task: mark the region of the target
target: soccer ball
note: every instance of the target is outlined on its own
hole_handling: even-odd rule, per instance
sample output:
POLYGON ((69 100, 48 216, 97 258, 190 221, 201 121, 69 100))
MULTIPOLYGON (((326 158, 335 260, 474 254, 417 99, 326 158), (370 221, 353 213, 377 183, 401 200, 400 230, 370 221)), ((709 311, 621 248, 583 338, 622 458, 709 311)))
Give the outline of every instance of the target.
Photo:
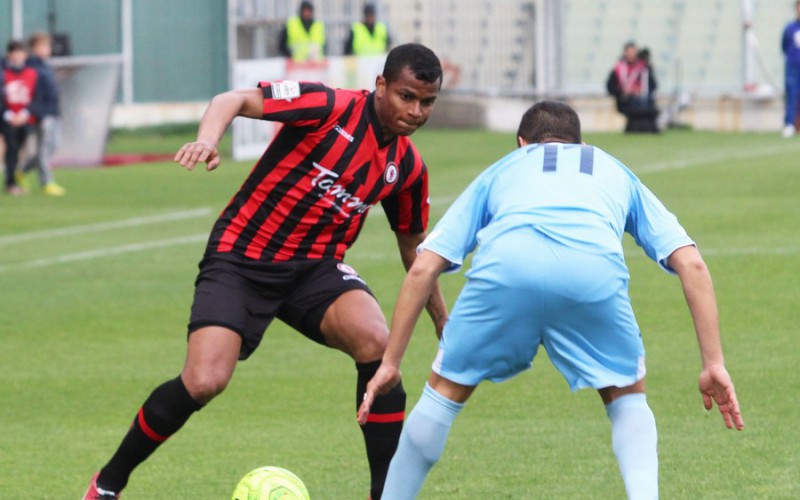
POLYGON ((232 496, 232 500, 310 500, 309 494, 305 485, 295 474, 283 468, 272 466, 266 466, 252 470, 243 477, 237 485, 232 496))

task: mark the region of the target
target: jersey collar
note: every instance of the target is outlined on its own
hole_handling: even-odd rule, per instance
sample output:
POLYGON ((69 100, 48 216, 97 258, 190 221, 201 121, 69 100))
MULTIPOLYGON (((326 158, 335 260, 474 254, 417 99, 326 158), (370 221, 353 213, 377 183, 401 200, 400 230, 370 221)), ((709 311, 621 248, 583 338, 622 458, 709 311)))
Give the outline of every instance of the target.
POLYGON ((384 138, 382 127, 378 119, 374 101, 375 99, 375 93, 373 90, 367 97, 367 114, 370 124, 372 127, 379 146, 380 148, 384 148, 393 142, 396 139, 396 135, 388 139, 384 138))

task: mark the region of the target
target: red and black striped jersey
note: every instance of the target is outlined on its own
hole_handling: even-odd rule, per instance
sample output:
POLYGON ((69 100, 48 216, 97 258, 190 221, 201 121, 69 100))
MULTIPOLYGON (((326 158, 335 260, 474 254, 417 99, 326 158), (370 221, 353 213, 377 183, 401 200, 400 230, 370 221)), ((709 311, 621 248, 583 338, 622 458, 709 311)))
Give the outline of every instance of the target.
POLYGON ((384 140, 375 110, 374 94, 366 90, 358 91, 333 89, 318 83, 260 82, 264 97, 263 120, 282 122, 283 126, 217 221, 211 233, 207 253, 231 253, 263 261, 333 258, 341 260, 360 232, 370 208, 380 201, 394 232, 419 233, 426 229, 429 209, 427 169, 409 138, 400 136, 384 140))
MULTIPOLYGON (((34 100, 37 87, 38 74, 36 70, 28 65, 23 68, 17 69, 9 67, 3 67, 0 79, 2 86, 0 90, 0 97, 2 97, 2 103, 0 103, 0 109, 9 110, 16 113, 29 108, 34 100)), ((35 123, 35 118, 32 114, 29 119, 29 123, 35 123)))

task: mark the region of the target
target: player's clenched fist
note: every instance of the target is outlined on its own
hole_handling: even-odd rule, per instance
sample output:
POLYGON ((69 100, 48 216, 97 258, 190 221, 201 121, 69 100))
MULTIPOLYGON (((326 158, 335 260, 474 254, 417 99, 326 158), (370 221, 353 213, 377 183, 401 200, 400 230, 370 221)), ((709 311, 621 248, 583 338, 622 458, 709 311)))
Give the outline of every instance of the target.
POLYGON ((216 168, 220 163, 220 158, 217 149, 209 143, 202 141, 188 143, 182 146, 176 154, 173 160, 179 163, 188 170, 192 170, 197 163, 206 163, 206 170, 210 171, 216 168))

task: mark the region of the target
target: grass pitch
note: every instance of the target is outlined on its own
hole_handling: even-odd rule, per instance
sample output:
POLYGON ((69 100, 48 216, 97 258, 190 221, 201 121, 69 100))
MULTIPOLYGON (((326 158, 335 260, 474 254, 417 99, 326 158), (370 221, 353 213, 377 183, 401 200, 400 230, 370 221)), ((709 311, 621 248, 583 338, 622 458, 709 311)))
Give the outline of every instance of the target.
MULTIPOLYGON (((157 384, 180 373, 184 355, 185 333, 197 265, 211 224, 252 166, 227 160, 218 171, 188 173, 170 162, 105 169, 59 169, 57 176, 69 193, 62 199, 35 194, 22 198, 0 197, 0 490, 0 499, 78 498, 92 473, 110 457, 142 401, 157 384)), ((715 277, 728 367, 736 382, 747 428, 742 433, 726 430, 716 410, 706 415, 696 387, 700 364, 691 324, 677 278, 664 274, 630 241, 626 241, 632 298, 648 352, 648 397, 658 422, 662 497, 686 499, 791 499, 800 497, 800 444, 795 427, 800 422, 797 323, 797 305, 800 301, 800 141, 759 134, 731 134, 681 131, 654 137, 591 133, 585 140, 609 151, 631 167, 678 217, 699 245, 715 277)), ((134 473, 124 499, 228 499, 239 478, 254 467, 278 464, 303 478, 314 499, 366 498, 369 478, 361 436, 355 421, 355 370, 349 357, 315 345, 276 321, 257 352, 239 367, 227 391, 202 411, 134 473)), ((421 499, 507 498, 624 498, 624 490, 610 446, 609 425, 598 397, 591 390, 572 394, 542 352, 530 371, 505 384, 481 386, 454 425, 445 453, 424 487, 421 499)), ((422 130, 414 138, 431 171, 432 223, 475 175, 514 146, 512 135, 469 131, 422 130)), ((384 216, 376 209, 347 258, 374 289, 388 318, 404 273, 384 216)), ((436 348, 431 324, 423 317, 403 367, 410 408, 419 396, 436 348)), ((165 135, 120 134, 111 141, 112 152, 174 152, 193 135, 191 131, 165 135)), ((463 281, 462 274, 442 278, 446 299, 452 304, 463 281)))

